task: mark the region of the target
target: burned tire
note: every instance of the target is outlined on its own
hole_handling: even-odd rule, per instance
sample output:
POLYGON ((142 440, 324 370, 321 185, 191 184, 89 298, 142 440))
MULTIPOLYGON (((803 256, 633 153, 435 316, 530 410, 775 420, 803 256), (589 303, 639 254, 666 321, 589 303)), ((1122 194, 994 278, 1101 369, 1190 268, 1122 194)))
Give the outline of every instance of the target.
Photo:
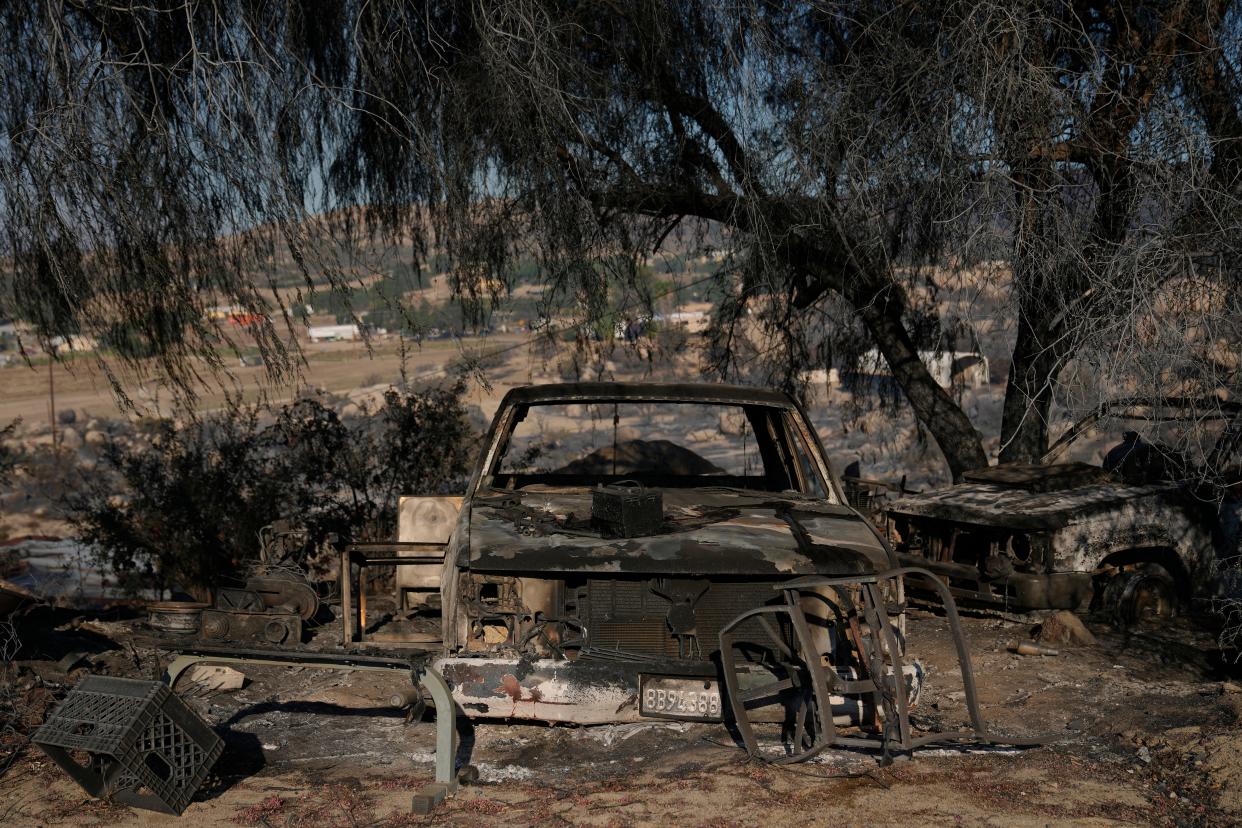
POLYGON ((1166 620, 1176 614, 1178 602, 1176 581, 1163 566, 1152 563, 1145 563, 1115 575, 1105 585, 1103 595, 1103 607, 1120 626, 1127 627, 1166 620))

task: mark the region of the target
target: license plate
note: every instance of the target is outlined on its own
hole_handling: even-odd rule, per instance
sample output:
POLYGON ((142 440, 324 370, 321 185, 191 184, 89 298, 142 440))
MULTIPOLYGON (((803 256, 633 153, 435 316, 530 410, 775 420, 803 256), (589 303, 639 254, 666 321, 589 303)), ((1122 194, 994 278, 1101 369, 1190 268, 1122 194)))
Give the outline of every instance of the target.
POLYGON ((712 721, 722 721, 721 697, 717 680, 659 676, 640 676, 640 714, 645 716, 712 721))

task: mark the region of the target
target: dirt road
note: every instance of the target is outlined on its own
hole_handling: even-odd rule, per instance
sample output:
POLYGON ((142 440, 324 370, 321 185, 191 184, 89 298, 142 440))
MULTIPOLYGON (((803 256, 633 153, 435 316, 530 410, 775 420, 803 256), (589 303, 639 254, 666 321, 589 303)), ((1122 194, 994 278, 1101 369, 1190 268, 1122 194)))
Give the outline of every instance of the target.
MULTIPOLYGON (((369 352, 362 343, 340 342, 305 345, 306 362, 300 384, 272 388, 262 366, 231 366, 226 387, 206 383, 200 390, 196 408, 205 412, 225 405, 226 395, 238 395, 250 402, 264 395, 271 399, 289 399, 307 385, 341 393, 365 385, 396 382, 400 376, 402 357, 399 344, 393 340, 376 341, 369 352)), ((53 383, 57 410, 87 411, 93 416, 116 416, 121 414, 105 373, 91 356, 84 355, 53 368, 53 383)), ((31 368, 19 363, 0 368, 0 426, 20 417, 29 424, 47 422, 49 407, 49 370, 45 360, 31 368)), ((510 334, 478 338, 431 340, 416 346, 409 344, 405 353, 406 371, 412 378, 441 371, 464 355, 484 354, 507 349, 520 350, 527 336, 510 334)), ((145 380, 126 375, 124 389, 137 406, 171 412, 173 398, 153 377, 145 380)))

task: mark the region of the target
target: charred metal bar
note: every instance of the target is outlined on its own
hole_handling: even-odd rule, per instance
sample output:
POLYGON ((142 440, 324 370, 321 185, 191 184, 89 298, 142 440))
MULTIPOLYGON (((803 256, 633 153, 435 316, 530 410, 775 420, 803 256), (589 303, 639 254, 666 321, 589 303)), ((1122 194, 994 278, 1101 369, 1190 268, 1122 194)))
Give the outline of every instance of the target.
POLYGON ((436 740, 435 781, 413 797, 412 809, 417 814, 427 814, 437 804, 457 790, 459 783, 454 769, 458 743, 456 728, 456 707, 449 687, 442 676, 427 663, 424 655, 408 659, 359 655, 277 650, 244 650, 204 647, 196 647, 181 651, 169 664, 163 678, 170 689, 186 669, 198 663, 227 663, 363 671, 406 671, 416 686, 408 694, 412 699, 416 694, 420 703, 422 695, 418 687, 424 688, 431 697, 436 713, 436 740))
POLYGON ((331 653, 291 650, 241 649, 233 647, 215 647, 207 645, 197 645, 192 647, 180 648, 166 669, 163 679, 171 688, 185 670, 197 663, 243 663, 279 666, 319 667, 329 669, 373 671, 405 671, 413 674, 427 658, 426 654, 420 653, 404 658, 346 653, 331 653))
POLYGON ((341 646, 347 648, 353 639, 354 612, 352 591, 352 572, 350 566, 350 558, 348 550, 342 550, 340 555, 339 572, 339 585, 341 592, 341 605, 342 631, 341 646))
POLYGON ((346 546, 346 551, 365 553, 370 559, 376 556, 368 553, 408 551, 422 551, 431 554, 439 552, 438 557, 442 559, 442 554, 445 544, 440 542, 410 541, 387 541, 355 542, 346 546))

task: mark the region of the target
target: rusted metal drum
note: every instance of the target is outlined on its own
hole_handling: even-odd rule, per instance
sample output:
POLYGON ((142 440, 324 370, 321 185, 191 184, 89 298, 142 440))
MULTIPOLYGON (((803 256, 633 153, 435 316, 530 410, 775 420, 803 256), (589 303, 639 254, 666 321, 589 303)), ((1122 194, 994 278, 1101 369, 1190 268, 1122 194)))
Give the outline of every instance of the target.
POLYGON ((202 611, 210 606, 206 603, 169 601, 171 602, 155 602, 147 605, 149 626, 158 631, 175 634, 196 634, 200 628, 202 611))

